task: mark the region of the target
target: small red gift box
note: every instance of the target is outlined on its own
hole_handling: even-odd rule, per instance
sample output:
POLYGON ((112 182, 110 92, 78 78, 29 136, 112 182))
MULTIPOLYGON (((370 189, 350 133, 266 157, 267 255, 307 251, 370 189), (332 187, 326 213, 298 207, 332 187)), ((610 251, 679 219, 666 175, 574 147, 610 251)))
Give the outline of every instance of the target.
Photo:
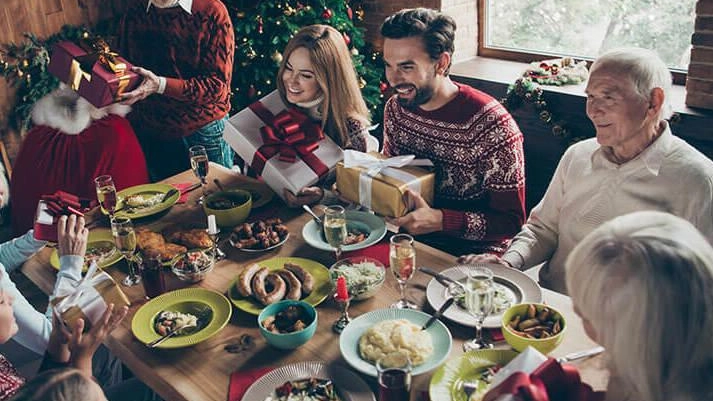
POLYGON ((101 38, 96 40, 83 42, 81 47, 73 42, 65 41, 56 43, 52 50, 48 71, 69 86, 96 107, 103 107, 118 101, 122 93, 132 90, 139 85, 141 78, 138 74, 130 71, 132 65, 124 59, 110 50, 108 45, 101 38))
POLYGON ((75 195, 60 190, 50 195, 43 195, 39 201, 34 226, 34 239, 52 242, 57 242, 57 222, 61 216, 73 214, 83 217, 83 212, 91 207, 91 202, 85 199, 81 199, 75 195))

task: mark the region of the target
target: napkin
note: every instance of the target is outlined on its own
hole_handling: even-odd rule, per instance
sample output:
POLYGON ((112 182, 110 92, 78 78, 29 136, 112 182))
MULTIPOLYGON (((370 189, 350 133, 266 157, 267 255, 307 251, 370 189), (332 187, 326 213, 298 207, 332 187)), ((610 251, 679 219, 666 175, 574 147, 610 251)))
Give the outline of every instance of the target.
POLYGON ((184 191, 188 189, 190 187, 196 183, 192 182, 184 182, 186 183, 182 183, 172 184, 179 192, 181 195, 179 199, 179 200, 175 203, 180 204, 186 203, 187 200, 190 195, 188 192, 184 193, 184 191))
POLYGON ((343 253, 343 257, 362 256, 370 257, 375 259, 379 261, 388 267, 390 263, 389 256, 389 245, 388 240, 385 239, 380 242, 369 247, 343 253))
POLYGON ((230 377, 228 401, 240 401, 249 387, 261 377, 271 371, 273 369, 268 367, 261 368, 258 368, 247 370, 233 372, 230 377))

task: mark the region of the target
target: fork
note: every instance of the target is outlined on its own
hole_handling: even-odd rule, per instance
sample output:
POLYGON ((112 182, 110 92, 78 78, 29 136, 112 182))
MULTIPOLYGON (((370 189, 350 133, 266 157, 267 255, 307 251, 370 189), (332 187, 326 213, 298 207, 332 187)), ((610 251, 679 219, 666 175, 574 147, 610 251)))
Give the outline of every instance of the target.
POLYGON ((476 383, 468 382, 462 382, 462 389, 463 391, 466 395, 466 400, 470 400, 471 395, 476 391, 478 387, 476 383))

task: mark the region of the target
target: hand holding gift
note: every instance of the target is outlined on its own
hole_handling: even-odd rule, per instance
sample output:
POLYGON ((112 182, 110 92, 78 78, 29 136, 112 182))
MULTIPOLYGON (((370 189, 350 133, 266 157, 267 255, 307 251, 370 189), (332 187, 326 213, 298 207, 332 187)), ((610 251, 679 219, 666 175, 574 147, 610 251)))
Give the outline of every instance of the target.
POLYGON ((424 198, 419 194, 410 189, 406 189, 405 195, 410 212, 403 216, 398 218, 385 218, 387 222, 398 227, 402 228, 409 233, 413 235, 420 235, 435 232, 443 231, 443 212, 438 209, 431 208, 424 198))
POLYGON ((88 230, 85 226, 85 221, 83 216, 78 216, 73 214, 68 217, 65 215, 60 217, 58 224, 58 256, 73 255, 84 257, 86 251, 88 239, 88 230))
POLYGON ((120 97, 122 104, 131 105, 159 91, 160 83, 160 78, 151 71, 140 67, 133 67, 131 71, 136 73, 143 77, 141 84, 135 89, 129 92, 123 93, 120 97))

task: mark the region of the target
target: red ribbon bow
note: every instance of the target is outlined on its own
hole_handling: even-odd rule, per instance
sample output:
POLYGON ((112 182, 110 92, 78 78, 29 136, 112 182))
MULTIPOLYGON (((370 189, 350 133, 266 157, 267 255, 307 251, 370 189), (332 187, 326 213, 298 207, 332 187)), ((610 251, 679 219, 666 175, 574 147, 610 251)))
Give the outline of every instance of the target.
POLYGON ((83 211, 89 208, 91 202, 89 200, 81 199, 78 196, 59 190, 54 193, 55 194, 44 195, 40 198, 46 203, 48 213, 54 217, 65 215, 74 214, 80 216, 84 216, 83 211))
POLYGON ((260 128, 263 144, 256 152, 250 166, 259 174, 261 174, 267 161, 275 155, 279 155, 279 160, 287 162, 294 163, 298 156, 320 177, 328 172, 329 168, 313 153, 319 146, 318 142, 324 138, 324 134, 320 127, 314 123, 303 113, 295 109, 282 110, 276 117, 261 102, 255 102, 248 107, 267 125, 260 128))
POLYGON ((562 365, 554 359, 550 358, 529 375, 523 372, 517 372, 511 375, 499 385, 491 390, 483 397, 483 401, 494 401, 500 396, 506 394, 514 394, 524 401, 603 401, 605 392, 594 392, 590 386, 582 382, 576 367, 569 365, 562 365))

